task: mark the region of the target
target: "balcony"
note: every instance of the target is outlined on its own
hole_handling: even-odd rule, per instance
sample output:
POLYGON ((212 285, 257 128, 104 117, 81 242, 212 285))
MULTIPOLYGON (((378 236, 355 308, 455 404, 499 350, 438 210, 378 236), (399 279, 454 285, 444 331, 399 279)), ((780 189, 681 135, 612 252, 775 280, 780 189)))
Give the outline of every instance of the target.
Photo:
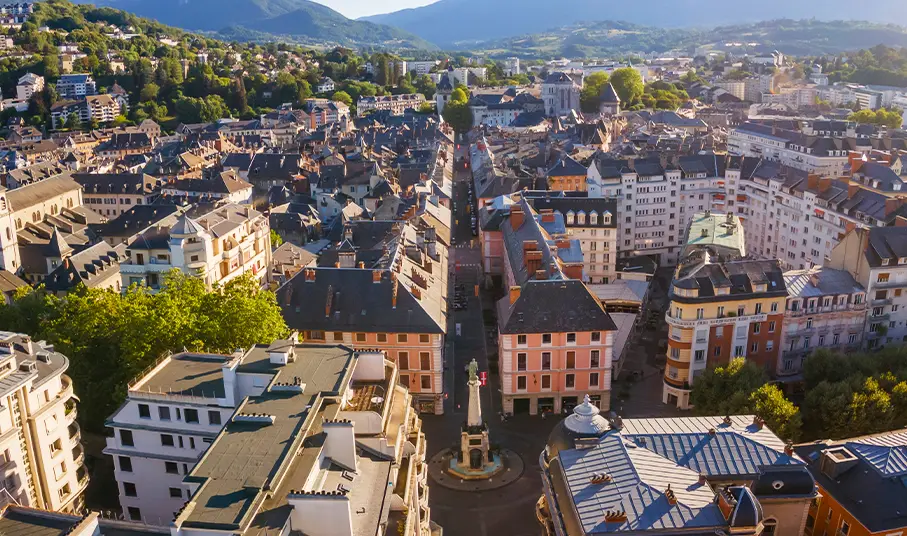
POLYGON ((79 445, 72 449, 72 455, 75 465, 80 466, 84 462, 85 454, 83 447, 79 445))
POLYGON ((871 285, 873 289, 887 289, 894 288, 907 287, 907 282, 891 280, 890 279, 886 281, 877 281, 872 283, 871 285))
POLYGON ((73 444, 79 444, 81 438, 81 434, 80 429, 77 423, 73 422, 73 423, 69 425, 68 429, 70 442, 73 444))
POLYGON ((875 307, 876 306, 888 306, 892 305, 894 299, 890 298, 885 298, 887 299, 880 299, 872 300, 871 302, 871 306, 875 307))
POLYGON ((76 418, 78 413, 76 403, 71 399, 65 403, 65 420, 67 425, 73 423, 76 418))

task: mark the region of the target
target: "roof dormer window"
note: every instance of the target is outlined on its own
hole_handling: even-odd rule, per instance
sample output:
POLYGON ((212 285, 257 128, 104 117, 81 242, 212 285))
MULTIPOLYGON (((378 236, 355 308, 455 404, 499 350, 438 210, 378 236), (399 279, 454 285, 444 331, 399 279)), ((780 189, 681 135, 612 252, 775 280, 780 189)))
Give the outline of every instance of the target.
POLYGON ((881 261, 881 265, 886 266, 889 264, 889 259, 887 258, 882 258, 881 261))
POLYGON ((575 215, 573 211, 568 211, 566 217, 566 222, 569 226, 570 225, 574 224, 575 220, 575 215))
POLYGON ((597 212, 594 211, 590 213, 589 217, 589 221, 591 225, 597 225, 598 223, 598 216, 597 212))

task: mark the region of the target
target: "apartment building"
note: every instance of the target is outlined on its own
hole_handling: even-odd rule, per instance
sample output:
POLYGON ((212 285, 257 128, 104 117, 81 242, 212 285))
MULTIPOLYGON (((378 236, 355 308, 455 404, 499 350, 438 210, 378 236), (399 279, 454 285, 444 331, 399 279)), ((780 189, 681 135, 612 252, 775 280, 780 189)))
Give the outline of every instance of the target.
POLYGON ((96 83, 90 74, 79 73, 81 74, 65 74, 61 76, 56 85, 58 95, 62 99, 75 99, 73 100, 83 99, 87 96, 96 95, 97 91, 96 83))
POLYGON ((865 289, 848 272, 824 267, 816 267, 811 269, 788 271, 783 274, 789 297, 785 306, 782 355, 774 374, 781 379, 802 373, 803 362, 808 355, 819 349, 846 351, 858 350, 862 346, 867 310, 865 289))
POLYGON ((504 282, 510 293, 498 302, 498 350, 504 411, 511 413, 556 413, 579 404, 583 392, 589 394, 596 405, 604 409, 609 407, 614 338, 617 327, 598 299, 583 282, 582 256, 577 239, 553 238, 549 230, 564 231, 563 215, 553 212, 536 213, 526 199, 510 207, 510 214, 501 224, 504 247, 504 282))
POLYGON ((605 419, 593 405, 584 402, 554 428, 539 459, 544 492, 536 505, 536 514, 546 534, 560 536, 588 536, 607 533, 660 534, 713 534, 802 536, 810 504, 818 499, 816 483, 803 461, 756 416, 744 415, 684 418, 605 419))
POLYGON ((304 334, 306 341, 324 344, 345 344, 351 347, 380 349, 396 362, 400 372, 400 380, 409 389, 420 412, 442 414, 444 410, 444 356, 448 317, 448 250, 438 240, 435 228, 395 221, 358 221, 347 223, 338 244, 320 255, 318 267, 301 270, 276 292, 287 326, 304 334))
POLYGON ((528 191, 522 194, 537 212, 544 213, 549 210, 560 215, 563 219, 568 237, 579 241, 582 248, 584 281, 588 283, 609 283, 616 280, 617 242, 618 229, 617 204, 616 199, 583 197, 555 191, 537 192, 528 191))
POLYGON ((425 102, 425 96, 419 93, 408 94, 377 96, 368 96, 360 97, 357 103, 357 113, 360 118, 375 111, 380 111, 387 110, 393 115, 403 115, 404 111, 408 109, 413 110, 418 110, 421 104, 425 102))
POLYGON ((125 512, 130 519, 170 527, 170 535, 257 534, 265 526, 269 532, 342 535, 382 534, 390 530, 405 536, 426 536, 439 528, 429 518, 425 436, 406 388, 399 383, 397 366, 380 351, 355 351, 345 346, 301 343, 294 337, 227 355, 182 354, 166 358, 130 386, 127 399, 110 420, 114 432, 105 451, 116 459, 116 476, 125 512), (236 498, 225 503, 220 497, 236 498))
POLYGON ((708 212, 694 214, 687 229, 685 245, 681 254, 685 258, 699 250, 706 250, 725 260, 733 260, 741 258, 747 255, 744 233, 740 220, 732 213, 723 214, 708 212))
POLYGON ((120 264, 124 288, 132 284, 145 285, 158 290, 163 282, 163 275, 175 268, 204 280, 207 285, 224 284, 248 272, 264 285, 268 282, 271 253, 269 218, 246 205, 226 204, 221 206, 197 205, 188 210, 176 212, 133 236, 127 246, 127 259, 120 264))
POLYGON ((151 204, 161 191, 161 181, 149 175, 138 173, 113 173, 105 174, 83 173, 73 173, 72 178, 82 186, 85 205, 99 214, 109 217, 115 217, 129 210, 133 205, 151 204))
POLYGON ((854 124, 837 121, 819 121, 805 124, 794 130, 789 122, 776 124, 759 123, 748 121, 731 130, 728 136, 728 153, 737 155, 763 158, 805 171, 831 177, 839 177, 844 175, 849 150, 858 150, 857 136, 854 124))
POLYGON ((888 344, 901 344, 907 341, 907 273, 907 227, 890 227, 856 228, 850 231, 833 249, 825 264, 827 268, 847 271, 865 289, 868 311, 863 338, 863 347, 870 349, 882 347, 888 344))
POLYGON ((586 191, 586 180, 587 170, 584 166, 568 155, 563 155, 552 168, 548 170, 546 174, 548 190, 561 191, 586 191))
POLYGON ((853 536, 893 535, 907 531, 907 493, 902 483, 907 473, 901 465, 892 463, 907 447, 907 430, 897 430, 868 436, 804 444, 795 446, 796 454, 804 461, 818 484, 820 498, 810 506, 803 534, 808 536, 830 534, 853 536))
POLYGON ((0 399, 0 465, 3 469, 0 501, 36 508, 73 513, 81 512, 84 505, 83 494, 89 480, 77 417, 76 399, 73 393, 72 381, 65 373, 69 365, 68 358, 42 342, 32 341, 28 335, 0 331, 0 376, 2 383, 0 399))
POLYGON ((182 482, 242 401, 243 395, 255 383, 238 379, 237 370, 245 355, 241 352, 233 356, 184 352, 161 359, 128 385, 126 401, 108 418, 107 425, 112 433, 103 452, 113 458, 121 508, 126 519, 165 527, 190 497, 182 482))
POLYGON ((18 79, 16 90, 16 99, 22 101, 29 101, 34 94, 43 91, 45 86, 45 81, 44 77, 33 73, 27 73, 18 79))
POLYGON ((671 285, 669 309, 665 317, 669 328, 666 369, 664 373, 663 402, 685 410, 690 408, 690 393, 696 377, 708 368, 726 363, 737 357, 743 357, 770 371, 776 370, 781 347, 785 304, 787 296, 784 277, 779 264, 774 261, 741 260, 729 261, 715 260, 707 250, 699 250, 684 261, 678 268, 671 285))

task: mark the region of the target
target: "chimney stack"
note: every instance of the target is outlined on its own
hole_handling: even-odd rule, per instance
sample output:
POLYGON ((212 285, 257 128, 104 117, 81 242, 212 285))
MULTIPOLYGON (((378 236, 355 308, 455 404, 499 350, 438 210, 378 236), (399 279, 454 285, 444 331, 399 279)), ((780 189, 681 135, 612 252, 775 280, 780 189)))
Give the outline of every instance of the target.
POLYGON ((509 290, 510 304, 512 305, 519 299, 521 292, 521 286, 511 286, 509 290))
POLYGON ((524 214, 521 206, 513 205, 510 210, 510 219, 513 230, 517 230, 523 225, 524 214))

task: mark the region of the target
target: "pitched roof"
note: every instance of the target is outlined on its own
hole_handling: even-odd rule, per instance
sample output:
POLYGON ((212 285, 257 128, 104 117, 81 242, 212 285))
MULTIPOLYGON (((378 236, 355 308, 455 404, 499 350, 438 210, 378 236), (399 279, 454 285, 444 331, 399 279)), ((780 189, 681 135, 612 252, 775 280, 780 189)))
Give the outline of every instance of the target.
POLYGON ((499 319, 499 332, 503 334, 602 331, 616 331, 616 326, 599 301, 582 281, 574 280, 528 280, 523 286, 516 301, 511 305, 509 295, 498 301, 499 319))

